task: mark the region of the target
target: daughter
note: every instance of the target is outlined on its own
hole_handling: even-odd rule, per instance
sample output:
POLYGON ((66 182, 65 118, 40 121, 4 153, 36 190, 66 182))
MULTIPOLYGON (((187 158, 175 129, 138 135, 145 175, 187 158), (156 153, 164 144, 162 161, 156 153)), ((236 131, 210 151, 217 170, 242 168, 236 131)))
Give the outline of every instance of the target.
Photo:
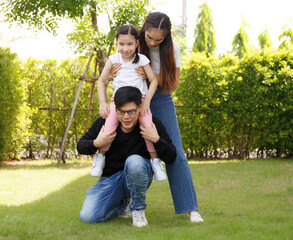
MULTIPOLYGON (((117 44, 118 52, 109 57, 98 81, 98 92, 100 105, 99 112, 102 117, 106 119, 104 130, 104 132, 108 132, 114 129, 116 129, 119 123, 117 114, 122 115, 127 114, 117 109, 113 101, 115 93, 120 87, 127 86, 133 86, 138 88, 142 93, 142 103, 141 114, 139 118, 140 123, 146 126, 152 126, 152 116, 150 110, 150 102, 156 90, 158 83, 156 76, 151 68, 149 59, 143 55, 138 53, 138 46, 139 42, 138 37, 138 33, 134 26, 130 25, 122 25, 117 31, 115 38, 117 44), (112 65, 120 62, 122 64, 117 76, 113 80, 112 84, 114 91, 110 108, 107 103, 105 95, 105 85, 111 71, 112 65), (139 76, 134 69, 142 65, 150 82, 149 90, 147 86, 146 80, 139 76)), ((151 157, 151 164, 154 174, 155 179, 158 181, 166 180, 166 175, 160 159, 157 156, 157 154, 153 145, 150 141, 145 140, 149 152, 151 157)), ((94 154, 94 160, 91 172, 91 176, 101 176, 105 165, 105 154, 109 149, 111 144, 109 144, 100 148, 98 153, 94 154)), ((136 114, 133 109, 133 112, 126 112, 130 116, 136 114)))

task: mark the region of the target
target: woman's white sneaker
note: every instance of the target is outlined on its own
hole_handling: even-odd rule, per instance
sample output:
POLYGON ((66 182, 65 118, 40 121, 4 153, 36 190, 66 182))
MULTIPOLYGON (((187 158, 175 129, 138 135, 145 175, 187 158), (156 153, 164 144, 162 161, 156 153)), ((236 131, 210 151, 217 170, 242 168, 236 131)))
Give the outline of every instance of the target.
POLYGON ((191 212, 190 213, 190 221, 193 222, 198 222, 196 223, 203 222, 204 221, 200 214, 198 212, 194 211, 193 211, 191 212))

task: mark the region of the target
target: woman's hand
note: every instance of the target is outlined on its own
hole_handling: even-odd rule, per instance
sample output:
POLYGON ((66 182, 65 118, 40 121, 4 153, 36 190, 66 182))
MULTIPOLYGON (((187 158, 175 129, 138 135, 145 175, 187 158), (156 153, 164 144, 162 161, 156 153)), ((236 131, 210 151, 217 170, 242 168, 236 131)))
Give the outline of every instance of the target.
POLYGON ((104 118, 104 119, 107 118, 108 115, 110 110, 109 111, 109 107, 107 103, 101 103, 100 105, 99 112, 100 116, 104 118))
POLYGON ((147 76, 143 66, 137 66, 139 67, 135 68, 135 70, 137 74, 137 76, 141 77, 145 79, 147 79, 147 76))
POLYGON ((111 71, 109 75, 109 79, 113 80, 113 78, 117 76, 118 72, 122 67, 122 63, 116 63, 114 64, 113 65, 111 71))

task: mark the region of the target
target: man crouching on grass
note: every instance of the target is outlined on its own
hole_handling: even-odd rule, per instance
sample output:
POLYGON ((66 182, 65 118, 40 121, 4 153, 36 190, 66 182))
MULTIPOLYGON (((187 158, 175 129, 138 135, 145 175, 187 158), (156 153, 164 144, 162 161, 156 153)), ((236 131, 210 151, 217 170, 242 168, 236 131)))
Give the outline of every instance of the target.
POLYGON ((145 201, 147 188, 151 185, 153 174, 150 162, 150 156, 145 143, 144 139, 150 140, 153 143, 159 158, 167 164, 172 163, 176 157, 176 150, 163 125, 159 120, 153 117, 153 127, 146 127, 139 124, 138 120, 141 107, 141 100, 142 96, 140 90, 134 87, 121 87, 116 92, 114 99, 119 122, 119 125, 117 129, 107 133, 103 133, 105 119, 99 117, 79 141, 77 145, 77 149, 80 154, 91 155, 97 152, 99 148, 107 144, 112 143, 111 147, 105 156, 106 162, 103 174, 96 184, 88 191, 80 214, 80 219, 85 222, 91 223, 104 221, 121 215, 127 207, 129 205, 129 209, 132 213, 133 225, 137 227, 143 227, 148 225, 144 210, 147 205, 145 201), (132 203, 128 205, 131 197, 132 203))

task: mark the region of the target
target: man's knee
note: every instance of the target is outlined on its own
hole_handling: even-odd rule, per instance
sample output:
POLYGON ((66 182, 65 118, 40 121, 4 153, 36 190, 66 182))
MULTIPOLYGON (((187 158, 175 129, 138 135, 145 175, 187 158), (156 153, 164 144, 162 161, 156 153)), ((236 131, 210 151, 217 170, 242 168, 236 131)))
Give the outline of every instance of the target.
POLYGON ((145 168, 145 159, 138 155, 131 155, 126 159, 125 166, 127 170, 128 173, 131 174, 137 175, 143 172, 145 168))
POLYGON ((81 210, 80 215, 80 220, 87 223, 92 223, 97 222, 97 217, 92 213, 91 213, 81 210))

